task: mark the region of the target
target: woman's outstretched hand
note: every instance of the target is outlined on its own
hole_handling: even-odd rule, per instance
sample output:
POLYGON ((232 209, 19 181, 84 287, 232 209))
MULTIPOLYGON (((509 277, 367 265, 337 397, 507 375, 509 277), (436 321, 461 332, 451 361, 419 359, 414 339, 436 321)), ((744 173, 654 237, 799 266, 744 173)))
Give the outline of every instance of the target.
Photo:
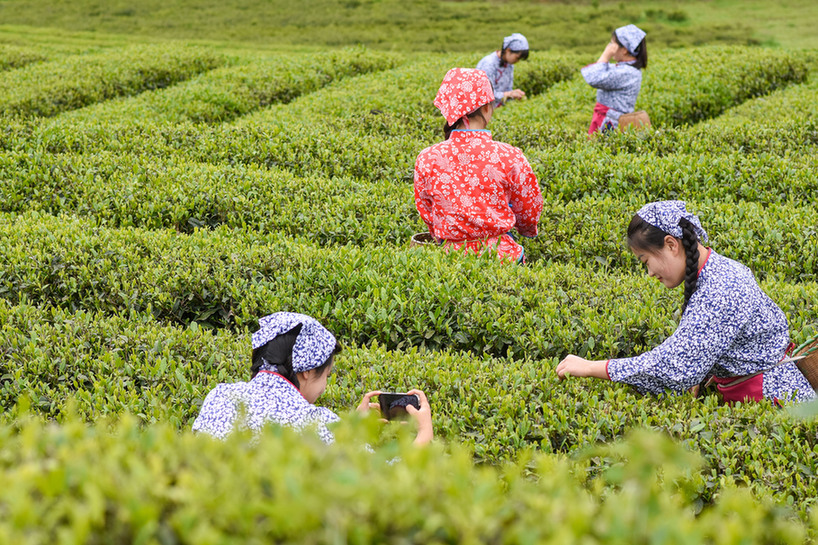
POLYGON ((418 427, 418 431, 415 439, 414 444, 419 445, 423 445, 429 443, 433 437, 433 426, 430 406, 427 397, 423 391, 417 389, 413 389, 406 393, 418 396, 420 408, 416 410, 415 406, 407 405, 406 410, 417 423, 418 427))
POLYGON ((588 360, 575 355, 569 355, 558 364, 556 371, 560 380, 565 380, 568 376, 581 377, 591 377, 605 379, 609 379, 606 367, 608 360, 594 361, 588 360))
POLYGON ((504 93, 504 98, 513 99, 523 99, 526 97, 525 92, 520 89, 513 89, 515 90, 508 91, 504 93))

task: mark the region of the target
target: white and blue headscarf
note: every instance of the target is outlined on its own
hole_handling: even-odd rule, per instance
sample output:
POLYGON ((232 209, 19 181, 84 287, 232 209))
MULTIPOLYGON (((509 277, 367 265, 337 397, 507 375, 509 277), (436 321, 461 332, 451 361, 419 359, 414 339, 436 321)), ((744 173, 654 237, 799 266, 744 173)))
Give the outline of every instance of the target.
POLYGON ((529 50, 529 45, 527 40, 525 36, 520 33, 513 33, 512 35, 505 37, 503 41, 503 45, 502 49, 509 49, 512 51, 525 51, 529 50))
POLYGON ((619 41, 628 51, 632 56, 637 56, 639 45, 645 37, 646 33, 635 25, 631 24, 616 29, 615 32, 616 36, 619 41))
POLYGON ((683 232, 679 222, 682 219, 686 219, 692 224, 699 239, 703 242, 707 242, 708 237, 697 216, 687 211, 685 202, 678 200, 652 202, 642 207, 637 213, 642 220, 666 233, 679 239, 683 238, 683 232))
POLYGON ((303 314, 288 312, 278 312, 264 317, 259 320, 259 330, 252 334, 252 346, 254 350, 261 347, 274 338, 291 330, 298 325, 302 326, 294 344, 292 356, 293 371, 297 373, 320 367, 329 359, 335 349, 337 342, 333 334, 312 317, 303 314))

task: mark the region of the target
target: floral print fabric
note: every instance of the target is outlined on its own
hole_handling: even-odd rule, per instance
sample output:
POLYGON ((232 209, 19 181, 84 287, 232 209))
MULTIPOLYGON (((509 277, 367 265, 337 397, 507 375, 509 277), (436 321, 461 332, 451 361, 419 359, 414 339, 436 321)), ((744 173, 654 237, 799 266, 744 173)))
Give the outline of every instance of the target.
POLYGON ((505 93, 513 90, 514 68, 514 64, 503 64, 495 51, 493 52, 481 59, 477 65, 477 69, 485 72, 491 84, 495 98, 494 103, 495 108, 502 105, 502 99, 505 93))
POLYGON ((293 372, 300 372, 305 371, 319 367, 327 361, 335 349, 337 342, 335 337, 315 319, 307 315, 289 312, 278 312, 264 317, 259 320, 259 330, 252 334, 252 349, 258 349, 276 337, 291 330, 298 325, 303 325, 293 347, 292 358, 293 372))
POLYGON ((491 85, 485 73, 478 69, 454 68, 447 72, 435 98, 434 104, 441 112, 449 125, 453 125, 464 116, 493 101, 494 97, 491 85))
MULTIPOLYGON (((712 251, 699 275, 697 289, 690 299, 677 330, 658 347, 637 357, 609 360, 607 370, 611 380, 634 385, 639 391, 657 394, 669 390, 680 393, 699 383, 708 376, 737 377, 768 369, 780 362, 789 343, 788 325, 783 311, 761 290, 749 268, 712 251)), ((793 362, 773 368, 763 374, 763 396, 771 400, 800 401, 814 398, 815 394, 809 383, 793 362)))
POLYGON ((234 428, 258 431, 268 424, 272 423, 289 426, 299 430, 316 424, 319 437, 326 443, 331 443, 335 439, 325 424, 338 421, 338 417, 331 410, 310 404, 301 394, 296 387, 279 374, 268 371, 260 371, 251 381, 231 384, 219 384, 208 394, 192 427, 194 431, 204 432, 220 439, 226 438, 234 428), (244 416, 243 420, 236 422, 240 414, 244 416))
POLYGON ((631 24, 617 28, 615 31, 616 36, 619 41, 628 51, 631 55, 636 56, 638 52, 638 48, 641 42, 645 38, 646 33, 635 25, 631 24))
POLYGON ((661 201, 650 203, 642 207, 637 214, 642 220, 664 232, 680 239, 683 238, 683 231, 679 223, 681 219, 686 219, 691 223, 699 239, 706 242, 708 237, 697 216, 687 211, 685 202, 678 200, 671 200, 669 201, 661 201))
POLYGON ((449 139, 423 150, 417 158, 414 173, 415 200, 418 211, 432 236, 450 246, 478 252, 495 247, 499 258, 517 260, 522 257, 523 249, 506 233, 515 228, 522 236, 533 237, 537 235, 537 226, 543 205, 543 198, 535 175, 525 157, 519 149, 507 144, 493 141, 489 131, 452 131, 449 139))

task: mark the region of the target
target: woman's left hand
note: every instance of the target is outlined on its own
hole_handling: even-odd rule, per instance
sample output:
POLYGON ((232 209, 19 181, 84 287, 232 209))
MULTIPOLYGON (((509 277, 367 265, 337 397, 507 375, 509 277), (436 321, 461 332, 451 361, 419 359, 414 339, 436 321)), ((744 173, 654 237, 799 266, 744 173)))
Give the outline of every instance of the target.
POLYGON ((357 407, 357 412, 365 413, 372 409, 380 410, 380 405, 377 403, 371 402, 371 397, 381 394, 381 391, 372 391, 364 394, 362 400, 357 407))

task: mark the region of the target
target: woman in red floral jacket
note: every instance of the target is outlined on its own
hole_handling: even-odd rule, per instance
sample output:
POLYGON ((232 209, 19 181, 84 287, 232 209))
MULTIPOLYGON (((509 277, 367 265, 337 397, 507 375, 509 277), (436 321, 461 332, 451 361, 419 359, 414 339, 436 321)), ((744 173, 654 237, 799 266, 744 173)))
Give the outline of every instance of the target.
POLYGON ((475 69, 453 68, 446 74, 434 102, 446 119, 444 130, 446 140, 423 150, 417 158, 414 173, 414 183, 416 206, 431 235, 447 249, 479 254, 491 249, 503 261, 525 262, 524 250, 509 233, 514 228, 523 237, 537 236, 537 226, 544 203, 536 177, 522 152, 511 145, 494 141, 486 127, 492 116, 494 96, 490 82, 483 71, 475 69))

